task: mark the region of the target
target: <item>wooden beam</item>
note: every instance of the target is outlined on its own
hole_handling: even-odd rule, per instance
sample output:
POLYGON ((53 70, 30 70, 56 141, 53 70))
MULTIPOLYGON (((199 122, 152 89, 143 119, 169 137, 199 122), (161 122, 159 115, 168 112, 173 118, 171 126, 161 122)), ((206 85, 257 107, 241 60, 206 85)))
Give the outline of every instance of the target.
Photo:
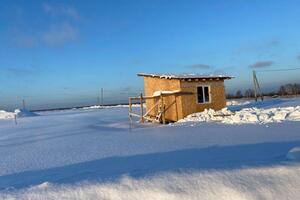
POLYGON ((174 99, 175 103, 176 114, 176 118, 178 122, 178 113, 177 100, 177 96, 175 96, 175 101, 174 99))
POLYGON ((140 119, 141 115, 134 113, 130 113, 128 114, 132 116, 139 117, 140 119))
POLYGON ((132 123, 132 115, 131 117, 130 113, 132 113, 132 105, 131 98, 129 98, 129 116, 130 124, 132 123))
POLYGON ((146 120, 154 122, 159 123, 159 121, 153 118, 148 117, 144 117, 146 120))
POLYGON ((163 105, 163 106, 162 110, 163 108, 162 112, 162 116, 163 124, 166 124, 165 111, 166 113, 165 105, 163 105))
POLYGON ((161 114, 162 117, 162 121, 164 125, 165 123, 165 108, 162 94, 160 97, 161 101, 161 110, 162 108, 161 112, 162 116, 161 114))
POLYGON ((144 117, 148 115, 156 106, 159 106, 157 105, 161 102, 158 101, 157 103, 148 110, 147 111, 144 115, 144 117))

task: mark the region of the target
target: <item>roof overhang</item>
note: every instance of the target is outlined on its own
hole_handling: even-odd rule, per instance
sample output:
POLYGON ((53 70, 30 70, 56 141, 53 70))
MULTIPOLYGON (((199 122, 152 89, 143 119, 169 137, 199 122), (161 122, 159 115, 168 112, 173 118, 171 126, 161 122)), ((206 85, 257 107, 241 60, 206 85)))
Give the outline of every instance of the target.
POLYGON ((139 73, 136 75, 146 77, 150 77, 164 79, 174 79, 188 81, 199 81, 216 80, 228 80, 234 78, 233 76, 223 75, 209 75, 191 74, 181 74, 177 75, 171 74, 157 74, 143 73, 139 73))

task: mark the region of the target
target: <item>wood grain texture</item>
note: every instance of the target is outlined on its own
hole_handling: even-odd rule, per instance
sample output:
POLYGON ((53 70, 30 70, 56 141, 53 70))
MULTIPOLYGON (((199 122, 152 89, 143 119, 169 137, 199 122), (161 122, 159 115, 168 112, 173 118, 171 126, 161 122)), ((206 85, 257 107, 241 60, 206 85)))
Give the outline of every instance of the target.
MULTIPOLYGON (((170 91, 179 90, 188 94, 175 94, 162 97, 165 107, 165 119, 168 121, 177 121, 185 117, 190 114, 203 111, 205 109, 211 108, 215 110, 220 110, 226 106, 226 101, 224 84, 224 80, 207 80, 203 81, 202 79, 187 81, 175 79, 162 79, 158 77, 152 77, 144 76, 144 88, 145 96, 151 96, 157 91, 170 91), (210 103, 198 104, 197 99, 197 86, 209 86, 210 90, 210 103)), ((160 97, 150 99, 146 99, 146 108, 152 108, 160 99, 160 97)), ((150 117, 155 117, 159 112, 161 108, 158 105, 156 109, 155 107, 149 114, 150 117)))

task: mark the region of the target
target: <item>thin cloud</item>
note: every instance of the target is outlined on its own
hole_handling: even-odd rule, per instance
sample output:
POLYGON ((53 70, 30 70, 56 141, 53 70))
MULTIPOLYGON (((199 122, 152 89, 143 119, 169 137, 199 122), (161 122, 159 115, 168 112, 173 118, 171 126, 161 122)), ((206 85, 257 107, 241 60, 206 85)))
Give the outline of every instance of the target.
POLYGON ((66 86, 62 88, 64 89, 62 90, 70 90, 72 88, 68 86, 66 86))
POLYGON ((51 46, 60 46, 70 42, 75 41, 78 37, 78 30, 74 24, 74 23, 78 21, 81 17, 79 13, 74 7, 67 5, 54 5, 46 3, 45 2, 42 6, 42 7, 45 13, 50 16, 58 19, 64 23, 53 23, 49 25, 48 29, 45 30, 41 35, 41 39, 44 44, 51 46), (69 20, 72 19, 71 21, 69 20))
POLYGON ((207 64, 190 64, 192 65, 187 65, 187 67, 195 69, 207 69, 211 68, 211 66, 207 64))
POLYGON ((74 7, 67 5, 53 5, 46 3, 45 2, 42 6, 43 9, 45 13, 51 16, 56 18, 65 17, 71 18, 75 20, 79 20, 81 17, 79 13, 74 7))
POLYGON ((138 59, 134 59, 129 62, 129 63, 133 65, 143 65, 143 62, 140 60, 138 59))
POLYGON ((263 68, 268 67, 272 65, 273 65, 273 61, 258 61, 254 63, 250 65, 249 64, 249 68, 263 68))
POLYGON ((22 47, 29 48, 33 48, 38 46, 39 42, 37 37, 32 34, 29 34, 21 31, 16 28, 13 28, 11 31, 11 35, 13 35, 12 40, 13 44, 22 47))
POLYGON ((279 43, 280 45, 280 41, 277 39, 273 39, 269 41, 264 42, 266 43, 261 46, 263 47, 270 48, 278 45, 279 43))
POLYGON ((300 53, 297 57, 297 59, 299 59, 300 61, 300 53))
POLYGON ((30 48, 36 47, 38 45, 38 41, 36 40, 37 39, 29 35, 21 35, 17 38, 15 39, 17 39, 19 44, 25 47, 30 48))
POLYGON ((280 45, 280 40, 275 38, 273 38, 257 44, 248 44, 244 45, 237 49, 237 53, 241 53, 256 52, 264 51, 264 52, 268 50, 276 47, 280 45))
POLYGON ((18 77, 30 76, 34 75, 39 72, 39 69, 35 68, 36 67, 24 68, 10 67, 6 67, 1 70, 11 75, 18 77))
MULTIPOLYGON (((79 21, 81 17, 77 10, 71 6, 67 5, 55 5, 44 3, 41 8, 46 16, 44 20, 40 21, 44 26, 37 26, 30 24, 28 28, 23 28, 28 26, 21 25, 23 22, 21 19, 19 23, 20 25, 16 25, 9 29, 9 32, 12 36, 10 40, 14 46, 17 46, 25 48, 33 48, 42 46, 53 47, 62 46, 68 43, 76 41, 79 37, 79 21)), ((22 9, 22 18, 26 18, 28 13, 22 9)))
POLYGON ((126 87, 122 87, 119 89, 120 93, 118 94, 123 95, 136 95, 140 92, 142 91, 140 90, 142 89, 131 86, 124 86, 126 87))
POLYGON ((42 34, 41 39, 44 43, 50 46, 60 46, 70 42, 75 41, 78 37, 78 30, 70 24, 68 23, 63 23, 65 24, 54 25, 52 26, 46 31, 42 34))

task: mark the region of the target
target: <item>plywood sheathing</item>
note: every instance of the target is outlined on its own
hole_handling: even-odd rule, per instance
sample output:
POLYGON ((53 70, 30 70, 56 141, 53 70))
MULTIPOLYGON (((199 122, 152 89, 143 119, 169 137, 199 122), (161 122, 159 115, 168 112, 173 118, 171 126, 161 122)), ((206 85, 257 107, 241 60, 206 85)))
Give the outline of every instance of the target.
POLYGON ((209 109, 210 108, 215 110, 219 110, 225 107, 226 105, 226 99, 225 94, 224 81, 222 80, 217 81, 211 80, 213 81, 209 81, 187 82, 181 82, 180 87, 182 91, 188 92, 192 92, 194 94, 192 95, 186 96, 182 96, 180 97, 182 105, 182 113, 181 118, 183 118, 190 114, 197 112, 201 112, 205 109, 209 109), (199 104, 197 101, 197 87, 199 86, 209 86, 210 90, 209 89, 210 95, 210 102, 208 103, 199 104))
MULTIPOLYGON (((168 91, 179 90, 180 88, 180 80, 170 79, 163 79, 156 77, 144 77, 144 86, 145 96, 152 96, 155 91, 168 91)), ((178 113, 182 113, 182 110, 178 110, 181 108, 181 103, 178 99, 177 94, 173 94, 175 95, 169 95, 164 97, 163 101, 165 105, 166 109, 165 117, 167 121, 177 121, 178 117, 178 113)), ((153 107, 159 100, 159 97, 155 98, 146 100, 146 107, 149 108, 153 107)), ((158 107, 154 109, 149 113, 150 116, 155 117, 159 111, 159 107, 158 107)))
MULTIPOLYGON (((165 96, 163 100, 166 110, 165 115, 166 121, 176 121, 185 117, 190 114, 203 111, 205 109, 211 108, 215 110, 219 110, 225 107, 226 103, 224 83, 224 79, 191 79, 193 80, 185 79, 167 79, 158 77, 144 76, 144 82, 145 96, 152 96, 155 91, 172 91, 179 90, 183 92, 189 94, 176 94, 165 96), (197 99, 197 86, 209 86, 210 90, 210 103, 198 104, 197 99)), ((157 102, 161 98, 157 97, 159 98, 146 99, 146 105, 147 109, 152 108, 157 102)), ((155 117, 159 111, 159 106, 150 112, 149 116, 155 117)))

